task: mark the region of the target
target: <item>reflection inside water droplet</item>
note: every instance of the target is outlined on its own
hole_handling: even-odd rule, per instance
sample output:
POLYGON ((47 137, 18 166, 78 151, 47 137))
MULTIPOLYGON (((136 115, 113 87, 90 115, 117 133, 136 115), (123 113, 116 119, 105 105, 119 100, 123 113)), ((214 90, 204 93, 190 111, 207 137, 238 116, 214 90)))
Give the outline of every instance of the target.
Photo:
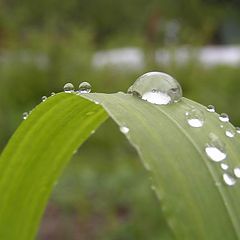
POLYGON ((236 179, 231 175, 227 173, 224 173, 223 175, 223 179, 225 183, 229 186, 232 186, 236 184, 236 179))
POLYGON ((234 170, 234 175, 238 178, 240 178, 240 167, 236 167, 234 170))
POLYGON ((149 72, 139 77, 134 83, 128 90, 128 93, 132 94, 139 97, 140 98, 151 103, 160 105, 164 105, 176 102, 180 100, 182 96, 182 90, 180 84, 173 78, 169 75, 161 72, 149 72))
POLYGON ((229 138, 233 138, 235 135, 235 133, 232 129, 228 128, 227 130, 226 128, 225 135, 228 136, 229 138))
POLYGON ((240 127, 236 127, 236 131, 239 135, 240 133, 240 127))
POLYGON ((221 167, 223 170, 227 170, 229 167, 227 164, 223 163, 221 163, 221 167))
POLYGON ((74 91, 74 85, 71 83, 66 83, 63 88, 65 93, 73 93, 74 91))
POLYGON ((205 151, 207 155, 212 161, 219 162, 225 159, 227 156, 224 144, 222 142, 215 134, 211 133, 210 135, 209 133, 209 141, 205 147, 205 151))
POLYGON ((24 112, 22 116, 23 119, 26 120, 29 114, 27 113, 29 112, 24 112))
POLYGON ((86 93, 90 93, 91 92, 91 88, 92 88, 90 84, 87 82, 82 82, 81 84, 80 82, 79 89, 79 93, 83 94, 86 93))
POLYGON ((225 113, 223 113, 219 115, 219 120, 223 122, 229 122, 229 116, 225 113))
POLYGON ((207 111, 211 112, 215 112, 215 107, 213 105, 208 105, 207 110, 207 111))
POLYGON ((129 132, 129 128, 125 126, 121 126, 120 129, 120 130, 123 134, 127 134, 129 132))
POLYGON ((46 101, 47 99, 47 97, 45 96, 42 97, 42 102, 46 101))
POLYGON ((190 110, 186 112, 186 117, 188 124, 192 127, 199 128, 203 126, 204 122, 204 114, 201 110, 193 108, 190 109, 190 110))

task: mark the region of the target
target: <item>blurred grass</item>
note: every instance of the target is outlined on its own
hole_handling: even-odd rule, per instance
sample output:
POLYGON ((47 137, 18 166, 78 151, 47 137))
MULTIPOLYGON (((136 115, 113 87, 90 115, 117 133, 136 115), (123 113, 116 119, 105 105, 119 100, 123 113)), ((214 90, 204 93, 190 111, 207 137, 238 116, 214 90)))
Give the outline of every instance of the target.
MULTIPOLYGON (((199 102, 205 105, 212 104, 216 106, 218 112, 227 112, 235 125, 240 125, 240 112, 238 106, 240 99, 240 83, 239 79, 240 69, 236 67, 219 66, 212 68, 206 68, 196 62, 192 62, 185 66, 178 66, 173 63, 168 66, 148 66, 140 71, 117 71, 113 69, 94 70, 91 66, 91 58, 95 50, 91 31, 85 29, 81 31, 73 29, 68 37, 38 32, 32 32, 26 36, 24 43, 14 43, 8 50, 1 51, 0 68, 0 148, 1 150, 22 119, 22 113, 28 111, 41 101, 43 95, 49 96, 51 92, 61 92, 63 84, 70 81, 77 87, 81 81, 87 81, 91 83, 95 92, 112 92, 125 91, 138 76, 145 72, 154 70, 166 72, 175 77, 182 85, 184 92, 184 96, 199 102)), ((68 239, 111 240, 146 239, 150 240, 167 239, 164 232, 165 223, 162 216, 156 215, 155 209, 160 205, 150 187, 151 184, 134 150, 129 145, 113 123, 109 121, 93 137, 88 140, 75 156, 56 186, 45 215, 39 235, 39 239, 63 240, 68 239), (101 192, 98 191, 100 185, 101 192)))

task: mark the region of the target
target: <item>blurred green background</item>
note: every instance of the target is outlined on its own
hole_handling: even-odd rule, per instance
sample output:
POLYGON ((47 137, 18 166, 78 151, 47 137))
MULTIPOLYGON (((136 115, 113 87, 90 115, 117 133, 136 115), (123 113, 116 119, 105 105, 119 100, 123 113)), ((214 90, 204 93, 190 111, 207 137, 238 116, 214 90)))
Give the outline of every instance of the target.
MULTIPOLYGON (((164 71, 175 77, 182 85, 184 95, 205 105, 212 104, 216 106, 218 112, 227 112, 233 124, 240 125, 240 112, 239 108, 240 94, 240 2, 236 0, 123 0, 70 0, 66 1, 46 0, 39 1, 23 0, 1 0, 0 5, 0 149, 2 150, 8 140, 22 120, 22 113, 30 110, 40 102, 43 95, 49 96, 51 92, 60 92, 65 82, 71 82, 77 87, 82 80, 92 83, 93 91, 106 93, 125 91, 138 76, 149 71, 164 71)), ((168 234, 166 224, 159 210, 160 204, 151 188, 151 182, 136 153, 112 121, 108 120, 77 152, 57 183, 50 200, 38 234, 38 239, 103 240, 151 240, 168 239, 168 234)))

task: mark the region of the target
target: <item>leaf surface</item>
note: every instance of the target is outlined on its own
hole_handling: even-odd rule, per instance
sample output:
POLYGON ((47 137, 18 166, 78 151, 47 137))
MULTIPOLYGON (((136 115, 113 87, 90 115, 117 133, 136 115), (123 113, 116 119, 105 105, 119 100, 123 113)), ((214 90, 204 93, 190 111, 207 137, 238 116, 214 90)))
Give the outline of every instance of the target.
MULTIPOLYGON (((167 221, 176 239, 207 239, 211 240, 224 239, 231 240, 240 239, 240 208, 238 202, 240 198, 240 192, 238 180, 234 186, 227 186, 223 180, 223 171, 218 163, 214 162, 206 155, 205 150, 206 145, 209 141, 209 134, 214 132, 225 145, 227 158, 224 162, 229 165, 228 173, 233 175, 233 169, 239 165, 240 148, 239 147, 240 135, 236 134, 235 138, 230 138, 225 135, 225 127, 234 128, 228 123, 224 123, 222 128, 217 114, 208 112, 205 107, 193 101, 183 98, 180 102, 165 106, 151 104, 129 95, 120 93, 112 94, 84 94, 83 97, 72 94, 61 93, 40 104, 20 127, 10 141, 2 155, 0 161, 1 176, 0 181, 0 192, 2 196, 0 200, 0 239, 16 239, 25 240, 32 239, 36 231, 41 216, 54 183, 71 156, 81 143, 107 118, 107 114, 121 127, 126 127, 130 130, 125 135, 141 157, 143 163, 152 178, 152 184, 161 202, 161 206, 167 221), (193 128, 187 124, 185 113, 192 107, 199 109, 205 115, 205 122, 203 128, 193 128)), ((162 212, 159 207, 156 211, 162 212)))

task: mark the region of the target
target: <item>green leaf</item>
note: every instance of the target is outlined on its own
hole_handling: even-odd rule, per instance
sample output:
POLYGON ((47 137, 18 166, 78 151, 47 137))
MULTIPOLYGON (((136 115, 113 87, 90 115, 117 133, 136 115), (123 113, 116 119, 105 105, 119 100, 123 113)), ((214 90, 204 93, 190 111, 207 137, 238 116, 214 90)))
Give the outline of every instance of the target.
MULTIPOLYGON (((232 139, 225 136, 225 132, 220 126, 220 122, 217 114, 209 112, 201 105, 184 98, 180 102, 167 106, 151 104, 126 94, 85 94, 84 97, 92 101, 99 101, 100 105, 94 103, 75 95, 63 93, 53 97, 37 107, 30 116, 20 127, 8 144, 0 160, 1 177, 0 184, 0 206, 0 239, 32 239, 36 231, 43 210, 55 181, 77 147, 90 135, 91 131, 98 127, 107 117, 106 111, 118 125, 128 127, 129 131, 126 136, 138 152, 145 166, 153 180, 153 186, 161 202, 161 206, 167 221, 176 239, 207 239, 211 240, 224 239, 231 240, 240 239, 240 208, 238 202, 240 198, 239 182, 232 187, 225 185, 222 177, 223 171, 218 163, 211 161, 205 153, 205 147, 209 140, 209 133, 214 133, 226 144, 227 158, 225 162, 229 164, 231 173, 239 163, 240 150, 239 145, 239 135, 232 139), (192 106, 204 112, 206 122, 202 128, 194 128, 189 126, 186 121, 185 112, 192 106)), ((232 128, 229 123, 224 124, 232 128)), ((155 209, 161 214, 160 209, 155 209)))

